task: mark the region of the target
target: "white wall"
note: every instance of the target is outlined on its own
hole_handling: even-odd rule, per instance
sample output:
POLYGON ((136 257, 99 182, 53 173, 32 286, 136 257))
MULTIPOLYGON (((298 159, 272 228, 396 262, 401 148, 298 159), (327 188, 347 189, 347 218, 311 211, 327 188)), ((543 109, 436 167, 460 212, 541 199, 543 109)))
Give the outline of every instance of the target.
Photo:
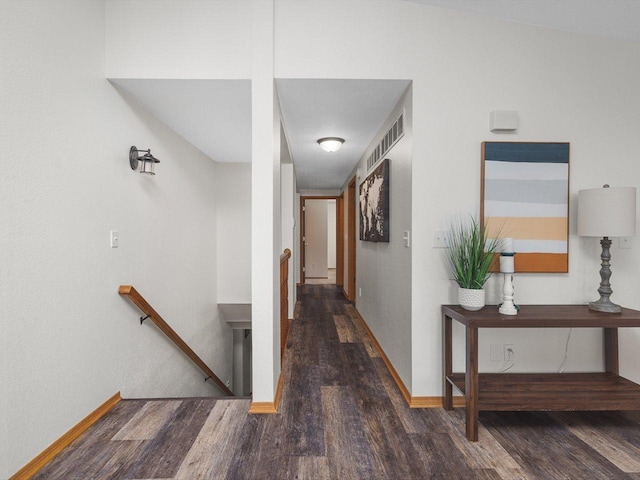
POLYGON ((405 134, 384 157, 390 160, 389 173, 390 180, 389 193, 390 242, 367 242, 359 240, 359 207, 356 216, 356 306, 371 329, 406 386, 411 389, 411 294, 411 249, 404 246, 402 238, 404 231, 411 230, 412 216, 411 194, 412 188, 412 104, 411 87, 409 87, 376 135, 343 187, 347 192, 349 180, 360 170, 360 176, 356 182, 356 204, 359 205, 359 190, 369 173, 366 164, 367 158, 403 111, 405 134))
POLYGON ((138 309, 117 294, 119 284, 133 284, 223 380, 230 378, 231 333, 216 315, 216 233, 215 164, 114 89, 104 76, 104 3, 100 1, 54 1, 0 1, 0 150, 0 265, 0 306, 2 402, 2 431, 0 449, 0 479, 8 477, 120 389, 124 397, 191 396, 220 393, 148 322, 140 326, 138 309), (128 168, 128 150, 131 145, 150 148, 161 161, 151 179, 128 168), (119 249, 109 248, 109 230, 119 230, 119 249))
POLYGON ((279 263, 281 240, 280 204, 281 118, 273 72, 274 66, 274 25, 273 21, 274 7, 272 2, 254 1, 251 6, 252 47, 251 51, 252 71, 252 305, 253 371, 253 402, 273 402, 280 372, 279 263))
POLYGON ((299 207, 299 200, 296 196, 297 188, 296 174, 283 124, 280 129, 281 181, 281 252, 288 248, 291 252, 288 268, 289 275, 288 284, 289 303, 288 308, 288 318, 293 319, 295 304, 297 300, 296 277, 296 269, 299 264, 299 243, 297 233, 297 218, 299 207))
MULTIPOLYGON (((297 246, 299 245, 296 235, 296 210, 297 206, 296 195, 296 186, 295 169, 293 163, 281 163, 281 215, 282 223, 281 246, 281 252, 288 248, 292 253, 288 266, 289 275, 288 282, 289 303, 288 306, 288 318, 292 320, 297 297, 295 273, 297 258, 299 254, 297 246)), ((284 160, 290 161, 290 155, 283 129, 281 131, 281 154, 284 160)))
MULTIPOLYGON (((354 173, 347 180, 344 187, 343 202, 343 251, 344 255, 343 270, 343 290, 346 295, 348 289, 349 267, 349 250, 348 245, 349 231, 348 227, 349 221, 349 200, 348 183, 353 179, 354 173)), ((357 201, 355 207, 357 210, 357 201)), ((356 192, 357 194, 357 187, 356 192)), ((357 216, 356 221, 357 223, 357 216)))
POLYGON ((217 297, 219 303, 251 303, 251 170, 251 163, 217 163, 215 185, 217 233, 216 241, 217 259, 217 297))
POLYGON ((277 282, 280 239, 279 109, 273 86, 273 2, 260 0, 208 1, 188 0, 153 2, 142 0, 108 0, 106 4, 106 75, 113 78, 252 79, 252 240, 251 247, 254 350, 259 368, 254 371, 254 400, 259 401, 273 400, 279 370, 279 304, 277 282), (161 34, 149 35, 144 22, 153 25, 161 34))
POLYGON ((294 230, 294 244, 296 247, 294 258, 295 258, 294 264, 295 276, 295 284, 298 285, 301 281, 301 256, 300 251, 302 247, 301 246, 300 225, 301 221, 300 216, 300 201, 301 203, 300 195, 297 190, 297 179, 296 181, 296 192, 294 196, 295 205, 294 210, 295 227, 294 230))
POLYGON ((111 78, 232 79, 244 79, 251 78, 252 65, 251 60, 252 39, 251 24, 251 2, 246 0, 222 0, 210 1, 188 0, 155 2, 144 0, 107 0, 106 5, 107 31, 106 77, 111 78))
MULTIPOLYGON (((579 303, 596 298, 599 265, 597 241, 576 237, 574 219, 577 190, 607 184, 626 186, 640 178, 640 136, 639 45, 488 19, 404 2, 365 2, 321 0, 287 1, 252 2, 249 16, 244 2, 110 1, 105 5, 110 27, 104 30, 105 3, 62 1, 0 2, 2 110, 0 129, 3 167, 0 248, 5 363, 1 367, 7 391, 16 393, 2 415, 4 430, 0 476, 11 473, 117 390, 132 394, 137 385, 163 385, 165 364, 154 367, 141 361, 159 340, 148 327, 136 325, 137 312, 114 293, 119 283, 136 284, 167 319, 181 318, 179 331, 189 340, 218 327, 215 316, 215 227, 214 169, 204 157, 121 96, 104 79, 103 64, 110 77, 128 76, 135 70, 140 78, 253 78, 253 97, 252 235, 254 290, 259 289, 261 336, 254 344, 257 401, 272 401, 279 368, 275 264, 281 241, 277 197, 279 190, 278 116, 270 80, 278 78, 396 78, 413 80, 412 250, 411 271, 411 383, 401 360, 392 360, 415 396, 442 394, 440 303, 455 302, 455 290, 440 250, 431 248, 433 231, 447 227, 450 215, 479 210, 479 146, 482 140, 571 141, 571 203, 570 274, 561 275, 517 275, 516 290, 519 303, 579 303), (161 160, 158 176, 149 182, 122 167, 129 145, 149 145, 161 160), (517 109, 522 123, 516 135, 501 136, 488 132, 488 114, 494 109, 517 109), (136 24, 150 18, 167 27, 160 38, 148 36, 145 28, 119 30, 129 12, 136 24), (109 229, 121 231, 121 249, 101 251, 109 229), (53 397, 59 407, 58 416, 47 415, 53 397), (143 370, 117 377, 133 365, 143 370), (121 344, 124 354, 113 353, 112 344, 121 344), (114 328, 121 319, 125 334, 114 328), (105 60, 104 37, 110 43, 105 60), (238 35, 226 35, 227 25, 238 35)), ((563 357, 564 337, 555 332, 508 332, 481 336, 482 346, 498 338, 517 345, 518 369, 555 369, 563 357)), ((639 242, 631 250, 612 249, 614 301, 638 309, 639 242)), ((601 335, 597 332, 581 332, 572 337, 568 370, 601 367, 601 335)), ((621 371, 639 382, 640 332, 631 329, 621 337, 621 371)), ((481 368, 491 368, 486 347, 482 349, 481 368)), ((497 301, 498 285, 491 281, 489 301, 497 301)))
POLYGON ((305 210, 304 214, 305 222, 304 230, 305 242, 305 278, 328 278, 327 262, 328 218, 327 199, 307 199, 305 202, 305 210))
POLYGON ((322 189, 323 190, 315 189, 303 189, 299 192, 301 196, 328 196, 326 197, 335 196, 340 196, 340 190, 336 190, 322 189))
POLYGON ((327 203, 327 265, 329 269, 336 269, 336 200, 328 200, 327 203))
MULTIPOLYGON (((480 143, 484 140, 541 141, 571 141, 571 177, 570 274, 516 276, 516 300, 521 303, 581 303, 596 298, 599 265, 597 241, 575 236, 575 200, 578 190, 604 184, 627 186, 640 176, 639 150, 640 112, 640 45, 623 41, 597 38, 506 22, 404 2, 378 2, 363 9, 363 2, 281 0, 276 3, 276 77, 281 78, 393 78, 413 80, 413 144, 411 326, 411 391, 414 396, 442 395, 440 304, 455 302, 455 289, 440 249, 432 249, 433 232, 447 227, 450 216, 463 212, 478 213, 480 189, 480 143), (502 136, 488 132, 488 114, 494 109, 518 109, 521 122, 517 134, 502 136)), ((556 369, 563 357, 564 336, 555 331, 511 331, 501 338, 517 345, 518 370, 556 369)), ((626 250, 612 249, 614 300, 632 308, 640 308, 640 299, 637 295, 640 248, 626 250)), ((600 333, 583 331, 572 338, 567 370, 602 368, 600 333)), ((635 367, 640 361, 640 332, 632 331, 622 337, 621 371, 640 382, 640 373, 635 367)), ((481 368, 490 369, 488 344, 501 332, 481 336, 481 368)), ((498 289, 493 280, 489 285, 489 301, 497 302, 498 289)))

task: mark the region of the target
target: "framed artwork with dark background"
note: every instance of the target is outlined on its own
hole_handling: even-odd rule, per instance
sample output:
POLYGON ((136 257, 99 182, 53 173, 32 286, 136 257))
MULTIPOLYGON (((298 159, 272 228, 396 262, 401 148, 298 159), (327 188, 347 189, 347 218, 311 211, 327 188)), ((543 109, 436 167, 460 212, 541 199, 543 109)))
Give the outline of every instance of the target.
POLYGON ((389 215, 389 181, 390 159, 384 159, 367 177, 360 186, 359 193, 360 225, 360 240, 364 241, 381 242, 390 242, 389 215))

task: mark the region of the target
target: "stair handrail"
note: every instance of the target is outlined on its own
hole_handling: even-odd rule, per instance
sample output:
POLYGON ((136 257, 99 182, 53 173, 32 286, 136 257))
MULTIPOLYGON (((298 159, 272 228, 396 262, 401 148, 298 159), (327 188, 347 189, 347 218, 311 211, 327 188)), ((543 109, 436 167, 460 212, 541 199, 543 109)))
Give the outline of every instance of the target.
POLYGON ((289 301, 288 294, 288 261, 291 256, 291 250, 287 247, 280 256, 280 331, 281 343, 280 348, 281 352, 281 361, 283 357, 290 326, 288 315, 288 305, 289 301))
POLYGON ((140 309, 146 316, 146 318, 141 318, 141 322, 148 318, 185 354, 207 375, 205 381, 210 379, 228 396, 234 396, 234 394, 224 383, 188 345, 140 294, 132 285, 120 285, 118 294, 126 297, 140 309))

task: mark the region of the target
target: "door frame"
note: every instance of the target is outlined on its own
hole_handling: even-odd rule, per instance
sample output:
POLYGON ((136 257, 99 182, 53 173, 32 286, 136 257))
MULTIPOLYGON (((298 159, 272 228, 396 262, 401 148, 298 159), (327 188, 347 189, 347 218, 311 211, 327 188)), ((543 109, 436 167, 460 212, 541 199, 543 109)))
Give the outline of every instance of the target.
POLYGON ((344 226, 344 192, 342 192, 336 200, 336 223, 337 221, 336 230, 336 285, 343 288, 344 282, 344 226))
POLYGON ((347 248, 348 254, 347 277, 347 283, 345 292, 345 297, 350 301, 355 302, 356 296, 356 175, 350 181, 348 185, 347 196, 347 248))
MULTIPOLYGON (((305 200, 329 200, 336 199, 336 236, 341 235, 343 231, 343 226, 341 226, 338 220, 339 215, 337 210, 338 200, 342 195, 340 197, 336 196, 300 196, 300 229, 299 233, 300 257, 300 284, 305 285, 305 244, 304 246, 305 238, 305 200)), ((338 247, 338 242, 336 245, 336 283, 338 282, 337 277, 338 247)))

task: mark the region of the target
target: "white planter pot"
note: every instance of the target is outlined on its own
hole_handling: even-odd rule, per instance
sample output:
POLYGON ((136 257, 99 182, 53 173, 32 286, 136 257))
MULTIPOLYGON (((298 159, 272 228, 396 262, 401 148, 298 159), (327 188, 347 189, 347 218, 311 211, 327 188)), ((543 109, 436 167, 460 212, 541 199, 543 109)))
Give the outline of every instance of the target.
POLYGON ((475 311, 479 310, 485 306, 485 289, 468 289, 459 287, 458 292, 458 301, 460 305, 465 309, 471 311, 475 311))

